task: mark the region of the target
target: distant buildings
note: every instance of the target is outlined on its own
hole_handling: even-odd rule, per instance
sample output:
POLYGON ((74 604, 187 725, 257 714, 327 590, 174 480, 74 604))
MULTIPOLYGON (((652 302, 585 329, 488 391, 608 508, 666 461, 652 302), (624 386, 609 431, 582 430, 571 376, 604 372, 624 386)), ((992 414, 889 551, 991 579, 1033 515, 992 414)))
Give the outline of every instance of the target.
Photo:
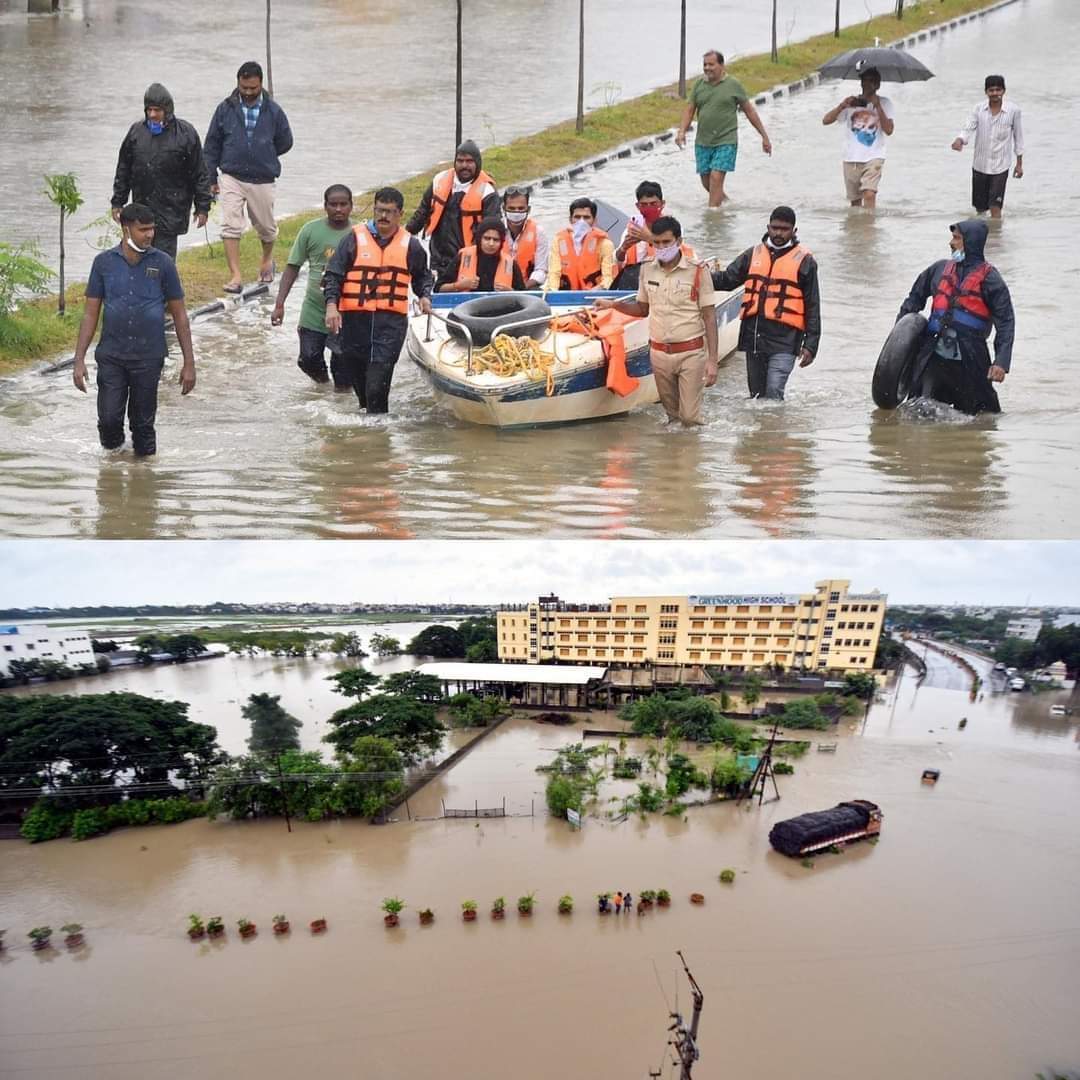
POLYGON ((81 664, 95 664, 95 658, 88 633, 65 627, 54 629, 42 624, 0 624, 0 677, 8 677, 12 660, 54 660, 74 668, 81 664))
POLYGON ((879 592, 850 593, 848 580, 818 581, 813 592, 802 595, 770 594, 612 597, 608 604, 589 605, 566 603, 551 595, 525 605, 505 607, 497 612, 499 660, 514 663, 566 663, 620 667, 648 665, 707 665, 734 672, 771 666, 816 671, 871 671, 885 617, 886 597, 879 592))
POLYGON ((1005 632, 1007 637, 1013 637, 1032 642, 1036 640, 1043 625, 1041 619, 1035 618, 1017 618, 1009 621, 1005 632))
POLYGON ((1061 629, 1069 626, 1080 625, 1080 611, 1066 611, 1055 616, 1053 626, 1057 629, 1061 629))

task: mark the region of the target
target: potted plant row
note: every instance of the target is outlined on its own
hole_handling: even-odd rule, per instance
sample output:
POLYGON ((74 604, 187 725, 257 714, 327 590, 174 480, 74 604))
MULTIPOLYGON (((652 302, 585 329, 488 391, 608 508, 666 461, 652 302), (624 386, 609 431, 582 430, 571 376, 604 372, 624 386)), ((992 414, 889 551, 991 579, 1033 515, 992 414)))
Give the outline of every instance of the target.
POLYGON ((669 907, 671 903, 671 895, 669 891, 665 889, 657 890, 656 901, 659 907, 669 907))
POLYGON ((491 911, 491 916, 493 920, 503 920, 505 916, 505 898, 500 896, 493 901, 491 911))
POLYGON ((520 916, 531 916, 535 902, 535 891, 518 898, 517 905, 517 909, 520 916))
POLYGON ((208 919, 206 923, 206 931, 208 936, 212 939, 221 938, 225 933, 225 928, 222 916, 215 916, 208 919))
POLYGON ((419 920, 421 925, 430 925, 434 920, 435 916, 434 911, 430 908, 424 908, 419 911, 419 920))
POLYGON ((464 900, 461 905, 463 920, 471 922, 477 920, 477 902, 473 900, 464 900))
POLYGON ((27 933, 32 942, 32 948, 37 951, 41 951, 50 947, 50 941, 53 930, 48 926, 34 927, 27 933))
POLYGON ((237 922, 240 934, 242 939, 248 939, 255 936, 257 932, 257 926, 245 917, 241 917, 237 922))
POLYGON ((290 929, 290 923, 286 918, 284 914, 277 914, 272 917, 273 931, 275 935, 283 935, 289 933, 290 929))
POLYGON ((656 899, 657 894, 655 890, 642 890, 639 895, 638 905, 639 911, 651 909, 656 899))
POLYGON ((70 949, 81 947, 84 941, 83 928, 81 924, 72 922, 61 927, 61 931, 65 934, 65 945, 70 949))
POLYGON ((396 897, 385 898, 380 908, 385 912, 384 923, 387 928, 393 928, 398 926, 400 913, 406 906, 405 902, 396 897))

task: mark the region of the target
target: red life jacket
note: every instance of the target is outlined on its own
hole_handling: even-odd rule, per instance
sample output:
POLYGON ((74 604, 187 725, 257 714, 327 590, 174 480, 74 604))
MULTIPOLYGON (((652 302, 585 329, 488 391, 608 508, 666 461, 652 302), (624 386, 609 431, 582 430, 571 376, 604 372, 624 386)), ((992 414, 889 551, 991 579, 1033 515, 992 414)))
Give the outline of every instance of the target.
POLYGON ((983 262, 960 281, 958 264, 950 262, 946 267, 933 297, 928 330, 937 333, 948 324, 988 334, 991 324, 991 313, 982 295, 982 284, 993 268, 988 262, 983 262))

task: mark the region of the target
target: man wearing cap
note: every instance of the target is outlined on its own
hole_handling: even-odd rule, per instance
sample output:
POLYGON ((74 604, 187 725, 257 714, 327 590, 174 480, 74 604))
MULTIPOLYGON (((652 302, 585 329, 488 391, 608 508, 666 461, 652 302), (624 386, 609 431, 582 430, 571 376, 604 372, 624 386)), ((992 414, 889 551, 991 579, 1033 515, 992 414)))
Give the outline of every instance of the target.
POLYGON ((479 243, 473 229, 480 221, 500 217, 499 195, 492 179, 482 168, 482 158, 478 146, 471 140, 466 140, 457 148, 453 168, 437 173, 405 227, 413 236, 421 233, 429 240, 430 268, 437 277, 453 262, 461 249, 479 243))
POLYGON ((985 260, 983 252, 989 228, 983 220, 969 220, 950 225, 950 258, 933 263, 916 279, 896 318, 922 311, 928 299, 933 299, 926 337, 918 353, 910 381, 911 395, 939 400, 969 414, 1002 411, 993 384, 1002 382, 1010 368, 1015 326, 1013 308, 1008 287, 996 269, 985 260), (995 329, 994 360, 991 364, 987 342, 991 328, 995 329))
POLYGON ((675 217, 661 216, 652 222, 651 231, 655 244, 655 255, 642 264, 637 297, 633 300, 600 299, 593 306, 599 310, 613 308, 626 314, 649 317, 650 357, 657 390, 669 422, 680 421, 686 426, 700 425, 704 387, 715 385, 718 369, 718 337, 715 314, 715 295, 710 275, 704 264, 687 258, 681 248, 682 227, 675 217))
POLYGON ((129 193, 133 203, 148 207, 154 215, 153 247, 176 259, 177 237, 188 233, 189 219, 194 219, 199 229, 206 224, 211 204, 209 181, 200 137, 192 125, 174 115, 174 102, 170 93, 161 83, 152 83, 144 93, 144 118, 131 126, 120 148, 115 174, 111 203, 113 220, 119 223, 121 210, 128 202, 129 193))
POLYGON ((1004 101, 1005 81, 1002 75, 987 75, 984 84, 987 101, 977 106, 951 145, 953 150, 961 152, 974 135, 974 153, 972 175, 972 204, 979 215, 989 210, 992 218, 1001 218, 1005 192, 1013 155, 1015 159, 1014 178, 1023 177, 1023 138, 1020 109, 1014 103, 1004 101))
POLYGON ((820 300, 816 261, 808 249, 801 245, 796 232, 796 214, 790 207, 781 205, 773 209, 762 242, 745 251, 723 271, 713 270, 713 286, 720 291, 731 291, 745 284, 745 293, 741 311, 739 347, 746 355, 748 387, 751 396, 783 400, 787 381, 797 361, 800 367, 811 365, 817 353, 821 335, 820 300))

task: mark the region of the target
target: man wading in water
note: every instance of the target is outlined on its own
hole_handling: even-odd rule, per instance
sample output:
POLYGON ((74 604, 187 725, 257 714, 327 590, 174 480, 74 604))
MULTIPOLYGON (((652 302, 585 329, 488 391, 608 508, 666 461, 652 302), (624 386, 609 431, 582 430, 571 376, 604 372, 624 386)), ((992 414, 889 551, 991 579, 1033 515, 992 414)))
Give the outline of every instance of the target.
POLYGON ((1001 275, 982 256, 989 227, 982 221, 970 220, 951 225, 951 258, 934 263, 916 279, 896 318, 922 311, 928 298, 933 302, 926 337, 914 362, 911 396, 934 398, 969 414, 1001 411, 997 394, 992 384, 1002 382, 1010 368, 1015 324, 1010 292, 1001 275), (987 343, 992 325, 995 330, 994 360, 991 364, 987 343))

